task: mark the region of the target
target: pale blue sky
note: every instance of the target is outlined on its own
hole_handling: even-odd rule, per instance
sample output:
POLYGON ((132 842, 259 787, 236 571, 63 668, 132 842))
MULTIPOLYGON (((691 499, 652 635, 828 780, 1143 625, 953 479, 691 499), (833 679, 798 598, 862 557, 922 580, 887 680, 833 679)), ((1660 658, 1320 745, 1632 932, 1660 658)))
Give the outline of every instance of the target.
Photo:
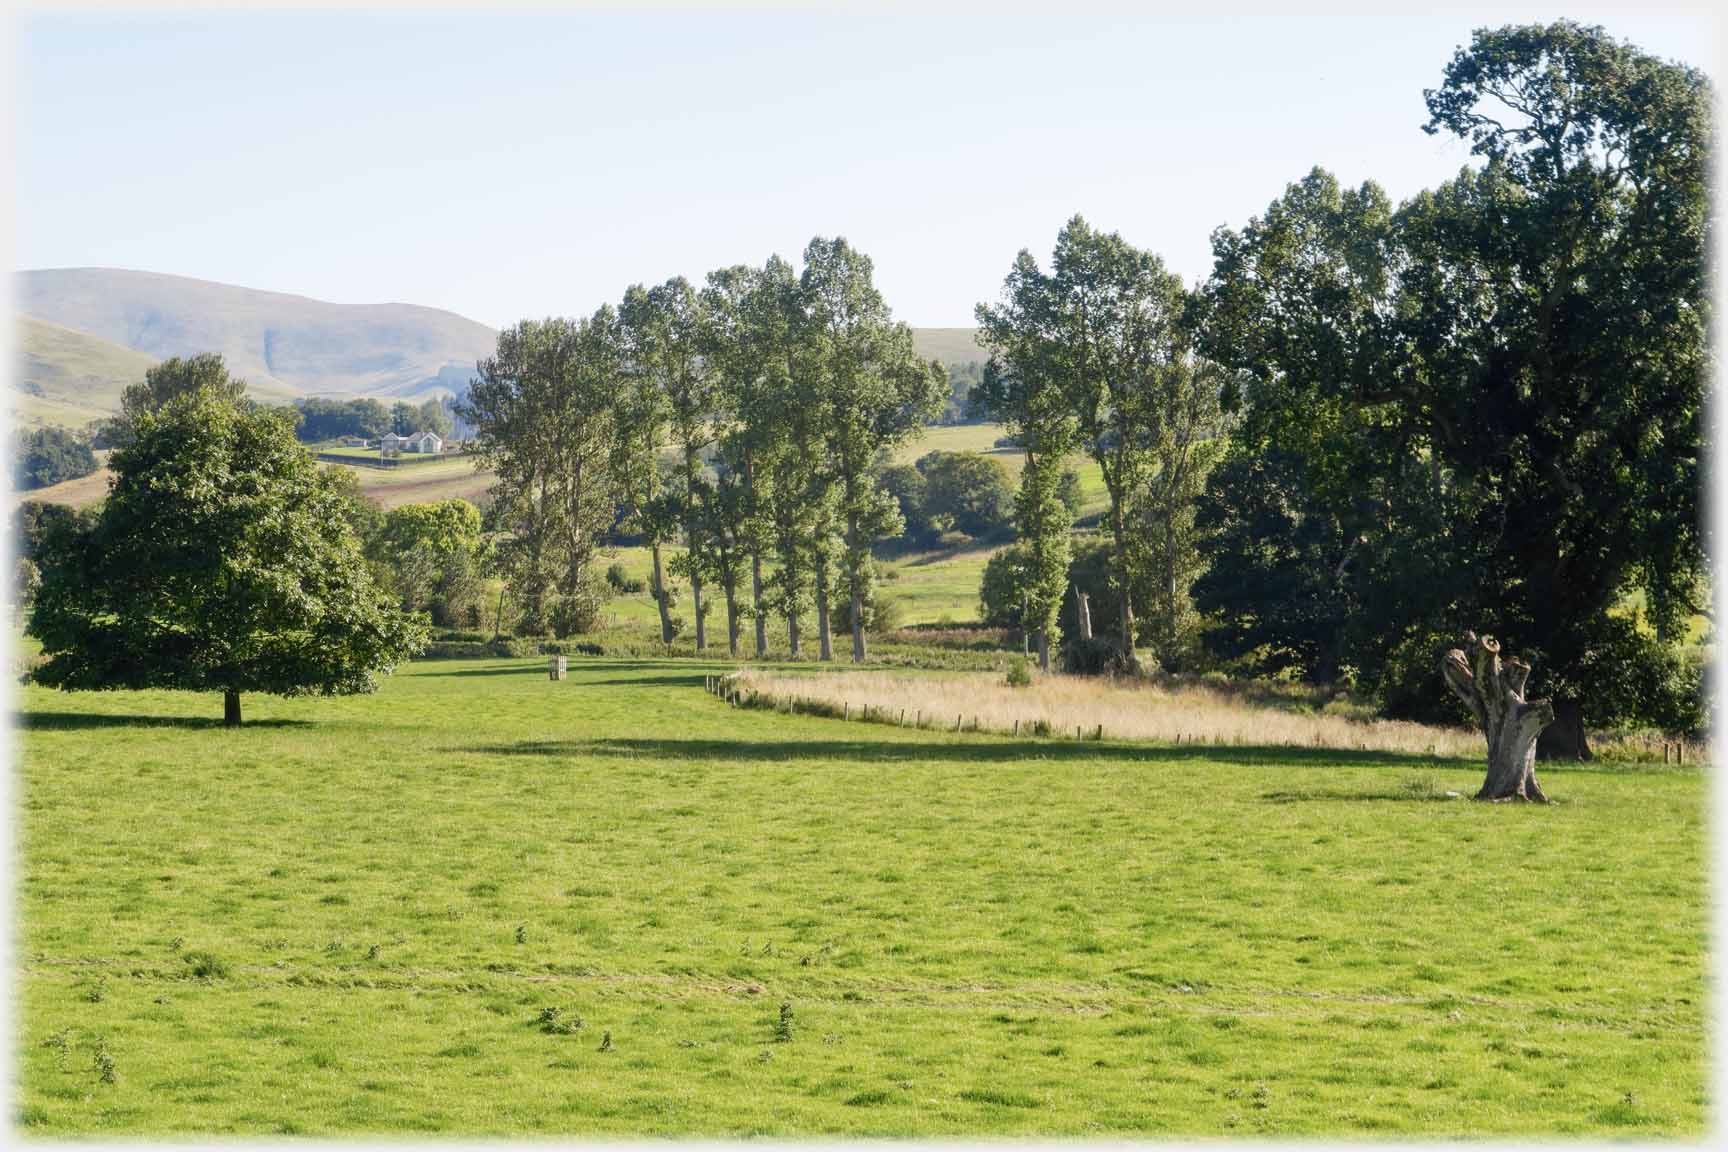
POLYGON ((1717 72, 1717 25, 1704 8, 1626 6, 1500 6, 1474 10, 1299 13, 1194 5, 1183 15, 1097 11, 1065 4, 1047 14, 808 12, 229 13, 26 15, 16 28, 16 258, 19 268, 104 265, 169 272, 346 302, 402 301, 447 308, 496 326, 527 316, 585 313, 634 283, 799 252, 812 234, 843 234, 875 259, 878 282, 898 316, 916 325, 969 325, 976 301, 993 297, 1018 248, 1046 256, 1057 229, 1074 212, 1158 252, 1190 281, 1209 269, 1211 229, 1239 225, 1317 163, 1351 183, 1373 177, 1398 198, 1446 178, 1471 159, 1459 143, 1422 134, 1423 93, 1474 26, 1578 16, 1659 54, 1717 72))

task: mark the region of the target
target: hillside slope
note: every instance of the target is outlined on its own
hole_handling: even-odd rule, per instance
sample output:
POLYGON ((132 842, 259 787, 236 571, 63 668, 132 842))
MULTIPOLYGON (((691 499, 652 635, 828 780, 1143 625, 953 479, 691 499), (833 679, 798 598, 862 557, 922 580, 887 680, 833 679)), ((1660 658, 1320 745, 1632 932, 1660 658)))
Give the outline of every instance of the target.
POLYGON ((76 427, 117 410, 121 392, 127 385, 142 380, 145 373, 155 362, 151 357, 68 328, 27 317, 17 317, 16 332, 18 359, 8 400, 15 422, 30 425, 49 424, 76 427))
POLYGON ((919 354, 926 359, 936 359, 950 366, 974 361, 981 362, 987 359, 987 353, 975 343, 976 328, 913 328, 914 344, 919 354))
POLYGON ((476 360, 492 353, 496 336, 489 327, 449 312, 406 304, 346 305, 170 275, 104 268, 31 270, 17 275, 16 306, 25 315, 78 331, 156 359, 208 351, 222 353, 232 371, 262 389, 293 395, 339 394, 409 396, 454 391, 467 380, 476 360))

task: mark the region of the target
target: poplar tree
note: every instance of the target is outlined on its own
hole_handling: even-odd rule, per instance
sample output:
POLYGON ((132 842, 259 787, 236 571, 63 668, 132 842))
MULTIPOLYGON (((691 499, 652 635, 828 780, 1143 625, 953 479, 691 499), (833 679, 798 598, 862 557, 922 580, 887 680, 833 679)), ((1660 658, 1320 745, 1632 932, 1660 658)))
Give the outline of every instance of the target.
MULTIPOLYGON (((772 263, 763 270, 741 265, 709 272, 702 294, 704 323, 703 353, 714 376, 716 437, 721 464, 717 492, 717 510, 737 548, 748 559, 755 652, 758 657, 766 655, 767 608, 762 558, 772 547, 772 461, 781 439, 773 385, 780 369, 772 263)), ((735 622, 738 612, 729 598, 728 619, 735 622)))
POLYGON ((543 633, 550 624, 561 634, 585 629, 599 610, 591 569, 599 538, 614 520, 618 487, 611 470, 624 365, 617 314, 606 305, 589 318, 525 321, 500 333, 496 355, 481 362, 460 415, 476 429, 475 442, 480 464, 497 475, 492 492, 498 521, 514 537, 499 558, 523 608, 524 631, 543 633), (547 605, 553 591, 559 598, 556 614, 547 605))
POLYGON ((634 524, 648 541, 651 557, 650 592, 657 609, 662 644, 670 644, 675 637, 663 549, 676 520, 666 515, 659 453, 667 437, 668 394, 661 387, 655 367, 655 343, 650 320, 652 309, 645 290, 639 284, 627 290, 620 310, 622 370, 612 465, 624 504, 626 522, 634 524))
POLYGON ((1022 249, 1005 281, 998 305, 978 304, 979 343, 990 353, 980 380, 968 394, 972 406, 1004 424, 1025 452, 1026 461, 1014 503, 1025 560, 1016 582, 1026 605, 1022 625, 1036 637, 1040 669, 1050 671, 1052 641, 1059 642, 1058 619, 1066 588, 1071 549, 1071 518, 1061 498, 1063 461, 1074 445, 1077 431, 1062 385, 1057 344, 1059 315, 1053 289, 1029 252, 1022 249))
POLYGON ((1169 382, 1162 378, 1181 372, 1182 320, 1185 298, 1179 277, 1167 271, 1159 257, 1130 246, 1117 233, 1101 234, 1076 215, 1058 235, 1049 279, 1054 323, 1053 356, 1085 450, 1098 463, 1108 496, 1114 583, 1118 595, 1121 655, 1127 668, 1136 668, 1136 621, 1133 603, 1140 559, 1134 508, 1148 477, 1169 382))
MULTIPOLYGON (((873 598, 874 571, 871 550, 876 541, 895 535, 903 528, 897 502, 881 487, 873 469, 878 455, 907 439, 939 412, 947 391, 946 374, 939 364, 918 359, 909 326, 896 322, 874 283, 872 262, 842 239, 813 239, 807 248, 801 283, 808 313, 807 331, 817 385, 826 398, 824 435, 836 499, 834 507, 843 532, 844 549, 840 567, 849 599, 853 661, 862 662, 867 658, 864 611, 873 598)), ((826 602, 818 607, 826 618, 826 602)))

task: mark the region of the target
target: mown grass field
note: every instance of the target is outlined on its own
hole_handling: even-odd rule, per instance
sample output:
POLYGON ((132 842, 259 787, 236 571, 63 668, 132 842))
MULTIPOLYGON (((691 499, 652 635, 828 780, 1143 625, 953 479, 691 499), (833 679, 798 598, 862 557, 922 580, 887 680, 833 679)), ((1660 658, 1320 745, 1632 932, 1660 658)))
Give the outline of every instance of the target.
POLYGON ((1548 771, 1555 807, 1534 809, 1432 799, 1479 782, 1478 764, 1380 754, 1022 741, 733 709, 702 690, 713 664, 572 658, 570 680, 551 683, 540 660, 415 663, 366 698, 286 701, 247 697, 248 728, 223 731, 214 695, 20 691, 22 764, 17 780, 17 1120, 30 1134, 263 1134, 1050 1135, 1528 1134, 1698 1135, 1706 1118, 1704 782, 1695 771, 1548 771), (781 1003, 792 1006, 790 1040, 776 1038, 781 1003))

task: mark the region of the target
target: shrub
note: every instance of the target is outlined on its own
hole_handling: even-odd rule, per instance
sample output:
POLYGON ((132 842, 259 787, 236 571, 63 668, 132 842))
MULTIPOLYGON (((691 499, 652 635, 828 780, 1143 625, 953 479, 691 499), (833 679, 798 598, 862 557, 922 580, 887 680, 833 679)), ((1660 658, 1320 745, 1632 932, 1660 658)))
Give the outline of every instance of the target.
POLYGON ((1121 653, 1118 640, 1113 637, 1095 636, 1086 640, 1075 634, 1064 637, 1062 648, 1063 667, 1068 673, 1080 675, 1099 675, 1119 670, 1121 663, 1121 653))
POLYGON ((1021 626, 1022 596, 1017 573, 1024 562, 1023 548, 1016 544, 998 551, 987 561, 980 583, 980 615, 982 623, 999 627, 1017 628, 1021 626))
POLYGON ((602 599, 592 588, 584 587, 575 592, 561 597, 551 611, 551 624, 554 636, 561 640, 573 635, 587 634, 596 630, 600 622, 602 599))
POLYGON ((640 594, 646 590, 646 581, 630 577, 622 563, 613 563, 608 568, 605 575, 606 584, 617 594, 640 594))
POLYGON ((1023 656, 1015 658, 1010 664, 1005 677, 1005 683, 1012 687, 1028 687, 1033 683, 1032 664, 1023 656))

